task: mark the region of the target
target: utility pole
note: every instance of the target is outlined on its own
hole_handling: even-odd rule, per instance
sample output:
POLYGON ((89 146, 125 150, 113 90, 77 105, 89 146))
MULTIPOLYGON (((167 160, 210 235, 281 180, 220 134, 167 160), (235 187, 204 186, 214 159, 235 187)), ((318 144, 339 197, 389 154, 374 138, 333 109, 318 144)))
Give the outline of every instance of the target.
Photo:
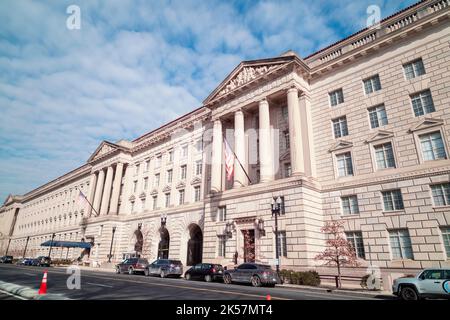
POLYGON ((26 256, 27 247, 30 237, 31 236, 28 236, 26 242, 26 243, 23 254, 23 258, 27 257, 26 256))

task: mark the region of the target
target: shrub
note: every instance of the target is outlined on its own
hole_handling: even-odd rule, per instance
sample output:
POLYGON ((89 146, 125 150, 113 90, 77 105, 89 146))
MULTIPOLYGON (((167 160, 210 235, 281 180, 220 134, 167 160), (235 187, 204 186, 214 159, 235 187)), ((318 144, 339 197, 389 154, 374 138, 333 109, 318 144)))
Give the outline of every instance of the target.
POLYGON ((283 282, 293 284, 313 286, 317 286, 320 285, 320 278, 319 274, 315 271, 303 271, 297 272, 290 270, 281 270, 280 272, 280 276, 283 282))

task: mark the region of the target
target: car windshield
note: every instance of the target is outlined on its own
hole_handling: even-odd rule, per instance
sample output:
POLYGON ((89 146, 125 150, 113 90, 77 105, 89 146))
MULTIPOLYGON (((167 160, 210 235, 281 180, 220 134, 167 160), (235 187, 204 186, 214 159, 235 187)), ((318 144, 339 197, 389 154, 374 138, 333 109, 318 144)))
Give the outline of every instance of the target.
POLYGON ((269 265, 258 265, 259 270, 260 269, 267 270, 271 270, 271 266, 269 265))

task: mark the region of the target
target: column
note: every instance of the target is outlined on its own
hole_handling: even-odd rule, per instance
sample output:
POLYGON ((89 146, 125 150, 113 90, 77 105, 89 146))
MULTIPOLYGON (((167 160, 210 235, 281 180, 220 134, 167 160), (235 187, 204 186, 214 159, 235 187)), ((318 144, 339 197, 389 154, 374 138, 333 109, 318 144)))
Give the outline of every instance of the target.
POLYGON ((234 183, 233 187, 236 188, 247 185, 248 179, 240 164, 246 169, 246 161, 245 142, 244 119, 244 114, 241 109, 235 112, 234 130, 234 134, 235 144, 234 142, 236 158, 234 165, 234 169, 235 173, 234 178, 234 183))
POLYGON ((305 141, 303 145, 304 149, 305 173, 308 176, 316 177, 316 168, 315 155, 313 141, 312 114, 311 116, 311 104, 309 96, 303 93, 299 99, 300 113, 302 129, 302 135, 305 141))
POLYGON ((122 179, 123 169, 123 163, 118 162, 116 167, 116 171, 114 180, 112 193, 110 207, 110 213, 118 214, 118 204, 122 179))
POLYGON ((92 211, 91 205, 93 204, 96 187, 97 177, 96 173, 95 172, 91 174, 90 178, 89 189, 89 193, 87 196, 87 198, 90 204, 87 205, 87 216, 90 216, 92 211))
POLYGON ((214 121, 213 133, 212 154, 211 182, 211 191, 216 192, 220 192, 222 189, 222 183, 221 179, 222 173, 222 124, 219 118, 214 121))
POLYGON ((113 171, 114 173, 112 166, 107 167, 107 173, 104 188, 101 205, 100 210, 100 215, 106 215, 108 212, 109 204, 110 200, 112 183, 113 177, 113 171))
POLYGON ((99 213, 99 212, 101 200, 103 188, 104 180, 105 175, 103 170, 101 169, 98 174, 96 189, 94 198, 94 202, 93 206, 98 215, 99 213))
POLYGON ((298 88, 290 88, 287 93, 288 108, 289 126, 290 149, 291 165, 292 171, 292 175, 296 175, 303 174, 305 171, 303 155, 303 146, 302 127, 301 122, 299 102, 298 95, 298 88))
POLYGON ((270 116, 268 100, 264 99, 259 102, 259 148, 260 168, 261 182, 266 182, 274 180, 273 165, 273 154, 271 137, 270 116))

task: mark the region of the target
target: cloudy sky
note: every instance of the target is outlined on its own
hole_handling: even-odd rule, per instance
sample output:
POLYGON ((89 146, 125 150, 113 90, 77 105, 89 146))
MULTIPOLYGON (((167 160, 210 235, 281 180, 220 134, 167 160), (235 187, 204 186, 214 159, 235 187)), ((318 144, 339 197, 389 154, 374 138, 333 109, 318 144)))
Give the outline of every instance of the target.
POLYGON ((201 105, 202 101, 240 61, 275 56, 291 49, 303 57, 366 26, 367 7, 374 4, 380 6, 382 18, 412 4, 416 0, 344 0, 340 1, 320 0, 290 0, 285 1, 267 0, 204 0, 156 1, 122 0, 50 1, 1 0, 0 8, 0 202, 10 193, 22 194, 83 164, 102 140, 133 139, 201 105), (71 5, 77 5, 81 11, 81 30, 71 30, 66 27, 67 9, 71 5))

